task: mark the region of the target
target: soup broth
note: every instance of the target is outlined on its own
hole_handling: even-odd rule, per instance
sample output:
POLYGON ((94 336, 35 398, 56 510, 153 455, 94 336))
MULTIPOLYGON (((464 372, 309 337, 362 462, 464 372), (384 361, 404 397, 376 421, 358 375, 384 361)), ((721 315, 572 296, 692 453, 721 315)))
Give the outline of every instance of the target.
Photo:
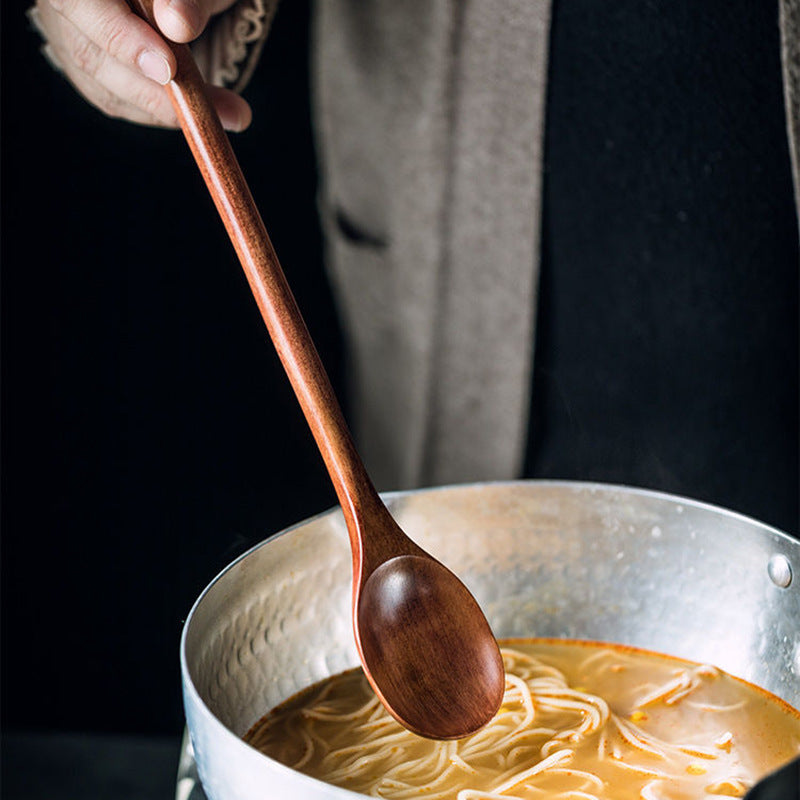
POLYGON ((460 741, 438 742, 420 738, 402 728, 382 707, 359 668, 336 675, 300 693, 257 722, 244 739, 267 755, 306 774, 353 791, 382 798, 425 798, 429 800, 486 800, 494 798, 593 800, 675 800, 716 796, 741 797, 757 779, 800 753, 800 714, 775 696, 713 668, 631 648, 590 643, 532 639, 501 642, 506 674, 506 691, 500 711, 486 728, 460 741))

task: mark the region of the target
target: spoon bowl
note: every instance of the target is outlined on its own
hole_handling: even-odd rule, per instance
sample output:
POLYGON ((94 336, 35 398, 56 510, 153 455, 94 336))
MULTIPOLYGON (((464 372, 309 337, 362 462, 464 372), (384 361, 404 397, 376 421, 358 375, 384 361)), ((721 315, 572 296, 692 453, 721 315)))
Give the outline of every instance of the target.
MULTIPOLYGON (((499 707, 504 689, 504 674, 498 646, 478 604, 454 575, 412 542, 397 526, 374 488, 352 440, 334 392, 295 301, 233 150, 206 92, 205 84, 187 45, 173 45, 178 71, 166 88, 183 131, 235 249, 272 340, 323 457, 347 523, 353 559, 353 622, 356 641, 365 672, 390 714, 410 729, 432 738, 455 738, 468 735, 489 722, 499 707)), ((132 0, 132 8, 155 27, 152 0, 132 0)))
POLYGON ((474 598, 450 570, 429 556, 400 555, 382 563, 367 579, 361 589, 355 611, 361 658, 368 678, 384 704, 399 721, 415 733, 429 738, 455 739, 479 730, 494 716, 502 700, 504 684, 503 664, 490 629, 474 598))

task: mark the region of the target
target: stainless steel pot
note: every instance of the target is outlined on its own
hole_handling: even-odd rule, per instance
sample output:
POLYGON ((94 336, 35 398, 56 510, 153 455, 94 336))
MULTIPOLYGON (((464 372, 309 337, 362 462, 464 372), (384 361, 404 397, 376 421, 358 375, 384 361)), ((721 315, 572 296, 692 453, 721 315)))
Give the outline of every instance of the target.
MULTIPOLYGON (((736 514, 688 500, 640 490, 593 484, 527 481, 463 486, 388 495, 387 504, 404 529, 422 546, 457 572, 479 600, 497 636, 544 636, 578 638, 630 644, 715 665, 769 690, 798 708, 800 702, 800 544, 776 530, 736 514)), ((224 570, 201 595, 186 622, 181 645, 182 675, 187 722, 203 787, 210 800, 234 800, 354 798, 358 795, 298 774, 251 749, 238 738, 268 710, 307 685, 358 663, 349 622, 350 554, 341 513, 332 511, 300 524, 260 544, 224 570)))

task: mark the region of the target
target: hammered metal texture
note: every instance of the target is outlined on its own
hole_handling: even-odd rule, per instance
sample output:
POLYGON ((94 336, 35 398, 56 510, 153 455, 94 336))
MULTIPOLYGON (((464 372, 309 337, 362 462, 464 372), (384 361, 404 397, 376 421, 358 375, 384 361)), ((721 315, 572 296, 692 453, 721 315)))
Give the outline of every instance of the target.
MULTIPOLYGON (((778 695, 794 706, 800 706, 800 579, 781 589, 769 576, 769 560, 782 555, 800 575, 800 545, 780 532, 724 510, 665 495, 604 485, 531 481, 454 487, 386 496, 387 503, 401 526, 414 540, 458 573, 482 605, 497 636, 556 636, 625 643, 717 665, 778 695)), ((254 751, 238 738, 267 710, 305 686, 357 663, 350 622, 350 553, 341 515, 334 510, 264 542, 234 563, 210 585, 187 619, 181 651, 187 720, 204 789, 211 800, 353 798, 358 796, 295 773, 254 751)))
POLYGON ((349 621, 350 559, 346 531, 339 515, 275 538, 241 558, 209 590, 193 615, 196 624, 187 640, 194 686, 222 723, 240 735, 272 707, 311 683, 358 663, 349 621))

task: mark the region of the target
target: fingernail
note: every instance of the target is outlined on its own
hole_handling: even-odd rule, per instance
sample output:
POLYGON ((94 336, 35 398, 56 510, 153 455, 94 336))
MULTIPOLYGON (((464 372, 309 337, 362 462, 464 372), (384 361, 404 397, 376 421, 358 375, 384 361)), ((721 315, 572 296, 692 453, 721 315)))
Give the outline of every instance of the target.
POLYGON ((163 85, 167 84, 171 78, 171 71, 168 62, 163 56, 156 52, 148 50, 140 54, 137 61, 140 70, 146 77, 163 85))
POLYGON ((245 127, 242 120, 236 116, 236 118, 224 117, 221 121, 225 130, 232 133, 240 133, 245 127))
POLYGON ((222 116, 223 128, 230 132, 236 133, 244 131, 250 125, 251 119, 251 114, 248 108, 247 110, 238 110, 232 113, 228 112, 222 116))
POLYGON ((202 24, 202 20, 199 8, 197 4, 194 0, 170 0, 166 10, 170 14, 176 27, 172 32, 181 41, 188 41, 200 34, 202 24))

